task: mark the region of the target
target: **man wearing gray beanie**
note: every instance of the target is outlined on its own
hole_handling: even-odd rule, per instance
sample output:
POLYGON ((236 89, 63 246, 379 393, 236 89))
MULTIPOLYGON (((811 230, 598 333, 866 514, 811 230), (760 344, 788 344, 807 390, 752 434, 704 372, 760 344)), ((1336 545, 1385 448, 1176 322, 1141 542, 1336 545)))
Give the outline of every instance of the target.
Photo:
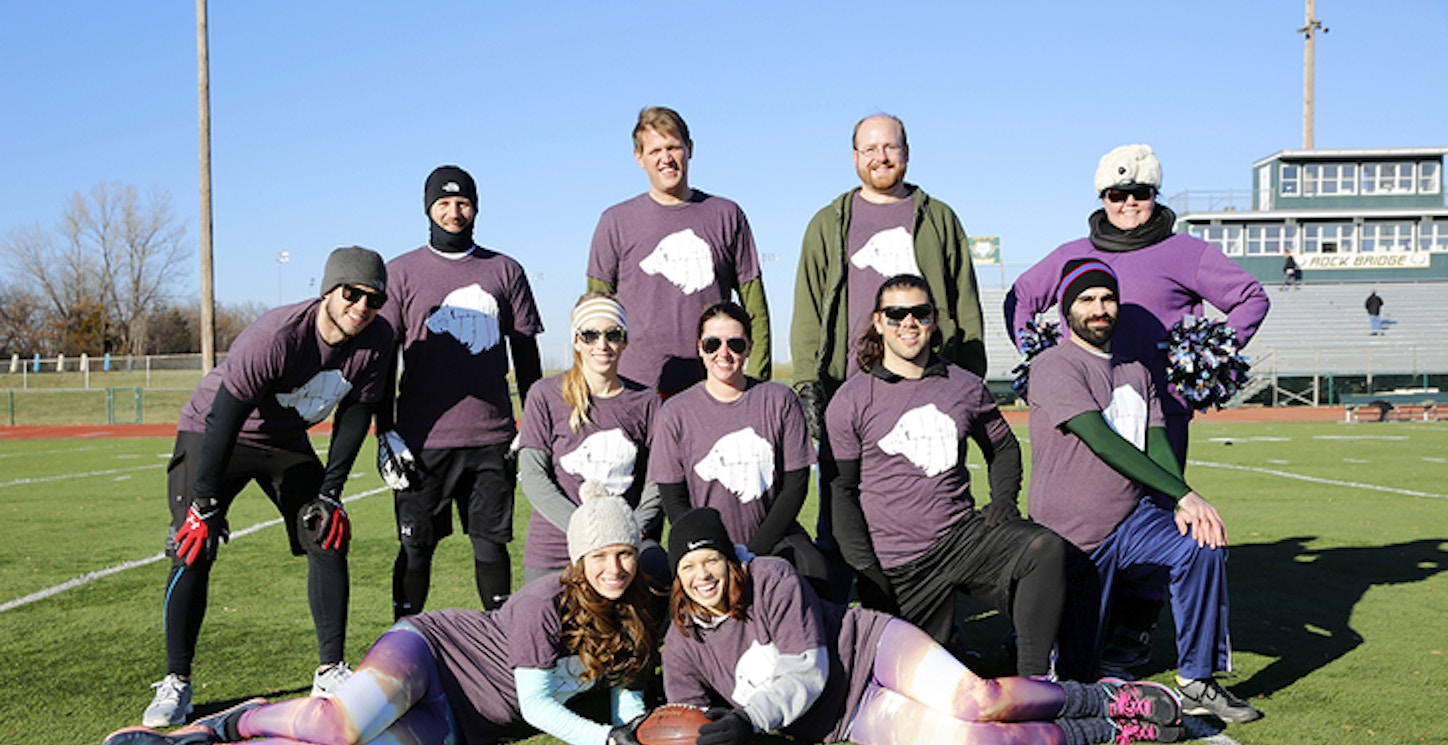
POLYGON ((347 558, 351 526, 340 493, 387 384, 387 366, 394 347, 392 325, 376 316, 388 297, 388 274, 378 253, 356 246, 334 250, 324 270, 321 296, 268 311, 236 337, 224 361, 204 377, 181 412, 174 452, 168 466, 168 497, 172 519, 165 550, 171 560, 164 605, 167 670, 142 718, 146 727, 167 727, 183 723, 192 709, 191 667, 207 603, 210 573, 220 543, 228 538, 227 512, 238 493, 254 480, 281 512, 293 555, 307 555, 309 602, 318 640, 320 665, 314 675, 313 694, 331 690, 351 673, 343 658, 349 593, 347 558), (336 410, 334 428, 325 468, 308 439, 307 430, 336 410))
POLYGON ((524 268, 511 257, 476 244, 472 235, 478 208, 476 183, 466 171, 452 164, 435 168, 424 183, 424 210, 429 220, 429 243, 392 260, 387 265, 390 299, 382 314, 394 327, 403 362, 395 403, 390 398, 379 408, 377 420, 379 471, 395 493, 399 546, 393 573, 393 608, 396 619, 422 611, 429 591, 432 559, 439 541, 452 533, 451 504, 455 506, 473 547, 477 590, 485 610, 500 607, 511 591, 511 562, 507 546, 511 539, 516 472, 508 450, 517 433, 508 375, 510 353, 520 401, 542 374, 536 338, 544 328, 524 268))

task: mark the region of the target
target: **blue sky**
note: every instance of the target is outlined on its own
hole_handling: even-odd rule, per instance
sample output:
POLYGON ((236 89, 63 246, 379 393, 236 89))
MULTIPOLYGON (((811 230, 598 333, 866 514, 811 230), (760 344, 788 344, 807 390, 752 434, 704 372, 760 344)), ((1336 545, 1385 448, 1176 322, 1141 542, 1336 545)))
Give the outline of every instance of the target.
MULTIPOLYGON (((673 106, 688 119, 696 145, 690 183, 741 203, 755 229, 782 359, 800 238, 811 214, 854 183, 848 135, 856 119, 884 110, 905 119, 912 148, 909 179, 954 207, 971 235, 1000 235, 1006 268, 981 268, 982 283, 1006 281, 1055 246, 1084 233, 1096 159, 1117 144, 1149 142, 1164 162, 1164 191, 1248 189, 1252 161, 1302 144, 1303 0, 1221 0, 1211 3, 758 2, 649 4, 616 2, 442 3, 222 1, 209 4, 216 297, 226 303, 291 301, 309 295, 331 248, 360 243, 391 258, 426 241, 422 180, 436 164, 457 163, 473 173, 480 187, 479 242, 516 257, 529 270, 545 314, 544 354, 565 349, 567 312, 583 285, 588 243, 601 210, 647 189, 628 136, 639 108, 653 104, 673 106)), ((0 19, 0 230, 57 223, 67 197, 103 181, 167 189, 193 243, 199 242, 195 18, 192 2, 57 2, 6 2, 0 19)), ((1448 100, 1441 43, 1448 7, 1442 0, 1318 1, 1316 12, 1330 30, 1317 44, 1317 147, 1448 146, 1448 100)), ((180 294, 200 295, 198 278, 180 294)))

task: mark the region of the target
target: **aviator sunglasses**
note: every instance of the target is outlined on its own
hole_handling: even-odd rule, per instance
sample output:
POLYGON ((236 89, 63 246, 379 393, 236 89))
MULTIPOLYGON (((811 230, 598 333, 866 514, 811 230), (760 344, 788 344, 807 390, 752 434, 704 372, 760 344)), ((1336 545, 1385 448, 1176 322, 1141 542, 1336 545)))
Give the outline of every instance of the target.
POLYGON ((1155 188, 1148 186, 1138 186, 1133 188, 1110 188, 1106 190, 1105 197, 1109 202, 1116 203, 1124 202, 1129 197, 1133 197, 1139 202, 1144 202, 1153 198, 1155 194, 1155 188))
POLYGON ((367 307, 374 310, 382 309, 386 301, 386 295, 379 293, 368 292, 359 288, 347 285, 342 285, 342 295, 344 299, 349 305, 365 298, 365 302, 367 307))
POLYGON ((579 330, 575 332, 579 340, 587 346, 591 346, 597 342, 601 336, 608 344, 619 344, 626 340, 627 336, 626 332, 622 328, 616 327, 601 331, 593 329, 579 330))
POLYGON ((735 354, 743 354, 746 348, 748 343, 746 339, 742 337, 730 337, 727 341, 714 336, 706 337, 701 340, 701 347, 706 354, 714 354, 726 343, 731 352, 735 354))
POLYGON ((920 304, 912 306, 885 306, 878 311, 886 317, 888 326, 897 326, 908 316, 913 316, 920 325, 929 325, 933 319, 933 306, 929 304, 920 304))

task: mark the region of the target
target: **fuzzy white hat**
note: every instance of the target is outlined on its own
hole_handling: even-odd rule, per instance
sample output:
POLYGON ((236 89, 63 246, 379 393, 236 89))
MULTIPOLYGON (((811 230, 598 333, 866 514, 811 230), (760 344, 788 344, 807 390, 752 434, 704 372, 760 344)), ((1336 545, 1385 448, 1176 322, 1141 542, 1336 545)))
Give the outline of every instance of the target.
POLYGON ((575 563, 586 554, 610 545, 623 544, 638 549, 641 544, 641 530, 628 503, 621 497, 610 496, 603 485, 595 481, 586 481, 579 489, 581 504, 574 512, 569 521, 567 533, 567 542, 570 561, 575 563))
POLYGON ((1160 162, 1148 145, 1137 144, 1120 146, 1110 151, 1100 159, 1094 178, 1095 189, 1098 196, 1110 188, 1137 185, 1147 185, 1159 190, 1162 182, 1162 174, 1160 162))

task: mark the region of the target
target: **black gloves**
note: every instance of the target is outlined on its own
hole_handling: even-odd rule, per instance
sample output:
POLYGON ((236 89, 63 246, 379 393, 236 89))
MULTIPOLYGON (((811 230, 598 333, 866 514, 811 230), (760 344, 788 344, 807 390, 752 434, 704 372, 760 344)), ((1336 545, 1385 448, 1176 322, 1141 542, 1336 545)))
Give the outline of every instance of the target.
POLYGON ((980 513, 987 527, 995 527, 1010 521, 1022 519, 1017 504, 1013 501, 997 498, 993 498, 991 502, 980 509, 980 513))
POLYGON ((712 722, 699 727, 699 734, 696 740, 696 745, 745 745, 749 743, 754 733, 754 727, 747 715, 741 709, 711 708, 704 713, 712 722))
POLYGON ((641 714, 629 722, 611 729, 607 741, 608 745, 640 745, 636 735, 636 731, 641 723, 646 719, 647 714, 641 714))
POLYGON ((884 574, 880 567, 876 565, 867 569, 859 571, 856 583, 857 591, 861 604, 867 608, 899 616, 899 609, 898 602, 889 579, 884 574))
POLYGON ((803 409, 809 433, 812 438, 816 440, 821 439, 824 429, 824 419, 826 402, 824 392, 820 383, 816 381, 801 386, 796 392, 803 409))

